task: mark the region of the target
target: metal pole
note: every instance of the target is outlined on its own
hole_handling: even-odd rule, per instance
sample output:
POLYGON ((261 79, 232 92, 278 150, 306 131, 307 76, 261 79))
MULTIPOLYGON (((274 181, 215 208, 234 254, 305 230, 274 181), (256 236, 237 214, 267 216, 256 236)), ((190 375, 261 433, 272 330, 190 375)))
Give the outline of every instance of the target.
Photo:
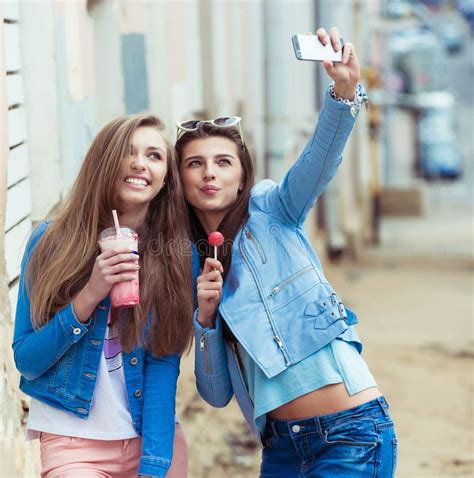
MULTIPOLYGON (((330 257, 335 258, 339 256, 344 250, 346 246, 346 239, 341 228, 338 212, 338 188, 335 179, 328 184, 323 197, 322 205, 323 222, 326 228, 327 246, 328 253, 330 257)), ((323 25, 329 33, 329 29, 333 26, 336 18, 340 20, 347 17, 345 16, 351 12, 338 2, 338 12, 346 15, 334 15, 334 10, 336 6, 333 2, 326 0, 315 0, 315 13, 316 19, 315 23, 318 27, 323 25), (340 11, 345 9, 345 13, 340 11)), ((317 65, 319 66, 316 70, 316 93, 317 109, 320 110, 323 106, 327 89, 330 82, 327 78, 322 65, 317 65)), ((343 28, 339 23, 338 28, 343 28)))
POLYGON ((266 176, 278 182, 285 174, 285 141, 288 129, 285 107, 285 97, 286 87, 284 63, 281 58, 281 52, 285 50, 286 43, 288 39, 285 34, 285 2, 281 1, 267 0, 264 3, 264 22, 266 26, 264 43, 265 53, 265 111, 266 133, 265 156, 266 176))

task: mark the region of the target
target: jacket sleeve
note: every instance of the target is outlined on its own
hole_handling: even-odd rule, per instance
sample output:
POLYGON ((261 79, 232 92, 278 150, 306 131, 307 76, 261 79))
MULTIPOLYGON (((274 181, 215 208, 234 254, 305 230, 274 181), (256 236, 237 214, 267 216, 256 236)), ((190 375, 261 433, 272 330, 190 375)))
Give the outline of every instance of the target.
POLYGON ((281 217, 286 222, 299 225, 303 223, 309 211, 314 205, 317 199, 324 191, 327 185, 335 175, 338 167, 342 160, 342 153, 356 120, 356 115, 352 115, 350 106, 332 98, 328 91, 326 95, 325 104, 320 113, 316 129, 302 153, 286 174, 281 183, 276 184, 268 180, 263 181, 256 186, 255 195, 252 199, 257 207, 267 213, 281 217), (263 192, 258 192, 261 187, 263 192))
POLYGON ((225 349, 225 343, 222 334, 222 320, 219 315, 216 320, 216 327, 212 329, 202 327, 197 320, 197 309, 194 315, 195 345, 195 372, 197 389, 202 398, 211 406, 220 408, 226 406, 233 396, 233 390, 227 366, 227 357, 225 349))
POLYGON ((30 312, 30 304, 25 277, 25 273, 34 248, 46 229, 48 223, 42 223, 34 231, 26 247, 22 262, 14 331, 13 344, 14 358, 16 367, 23 377, 28 380, 34 380, 51 368, 73 344, 77 342, 87 333, 90 322, 86 323, 79 322, 74 314, 72 303, 68 304, 65 308, 55 314, 47 323, 38 329, 33 328, 30 312))
POLYGON ((175 412, 177 381, 179 373, 180 359, 179 355, 173 355, 161 357, 156 357, 145 351, 144 390, 143 405, 142 446, 142 454, 139 467, 139 475, 143 475, 155 477, 165 477, 171 465, 173 450, 175 423, 175 412))

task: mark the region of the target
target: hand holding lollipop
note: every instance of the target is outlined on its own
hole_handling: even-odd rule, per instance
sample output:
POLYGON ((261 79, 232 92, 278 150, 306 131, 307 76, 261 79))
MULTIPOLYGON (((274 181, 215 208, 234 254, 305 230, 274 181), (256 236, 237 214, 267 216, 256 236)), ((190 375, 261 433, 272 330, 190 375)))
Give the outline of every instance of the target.
POLYGON ((224 243, 224 236, 219 232, 216 231, 209 234, 208 239, 209 244, 214 247, 214 259, 206 258, 201 274, 197 279, 197 296, 199 313, 197 319, 201 326, 213 328, 215 325, 215 318, 216 312, 221 295, 223 282, 222 277, 223 270, 221 264, 217 259, 217 248, 224 243))

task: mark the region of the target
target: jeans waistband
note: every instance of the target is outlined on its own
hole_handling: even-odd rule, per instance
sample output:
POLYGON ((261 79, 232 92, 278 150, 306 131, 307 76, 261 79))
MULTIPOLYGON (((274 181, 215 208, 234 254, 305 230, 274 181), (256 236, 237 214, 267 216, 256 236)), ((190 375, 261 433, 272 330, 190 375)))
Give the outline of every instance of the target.
POLYGON ((294 434, 304 429, 306 432, 321 431, 328 427, 332 422, 336 421, 359 414, 364 414, 368 415, 376 413, 382 413, 388 417, 388 404, 383 396, 382 396, 353 408, 331 414, 301 419, 291 420, 283 420, 268 418, 266 425, 266 433, 270 433, 281 436, 294 434))

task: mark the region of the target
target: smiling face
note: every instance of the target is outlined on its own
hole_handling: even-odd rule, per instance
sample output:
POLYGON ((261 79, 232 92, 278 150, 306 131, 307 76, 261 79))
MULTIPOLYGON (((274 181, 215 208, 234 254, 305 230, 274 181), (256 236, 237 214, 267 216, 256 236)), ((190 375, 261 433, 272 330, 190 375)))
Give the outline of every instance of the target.
POLYGON ((227 212, 237 199, 239 192, 243 186, 243 170, 236 144, 228 138, 215 136, 205 138, 196 139, 186 144, 182 150, 180 171, 185 195, 205 229, 215 230, 227 212))
POLYGON ((120 173, 117 179, 117 196, 121 213, 131 213, 144 217, 151 201, 155 198, 162 188, 167 172, 167 147, 165 141, 155 127, 143 126, 136 129, 132 135, 128 153, 122 162, 120 173))

